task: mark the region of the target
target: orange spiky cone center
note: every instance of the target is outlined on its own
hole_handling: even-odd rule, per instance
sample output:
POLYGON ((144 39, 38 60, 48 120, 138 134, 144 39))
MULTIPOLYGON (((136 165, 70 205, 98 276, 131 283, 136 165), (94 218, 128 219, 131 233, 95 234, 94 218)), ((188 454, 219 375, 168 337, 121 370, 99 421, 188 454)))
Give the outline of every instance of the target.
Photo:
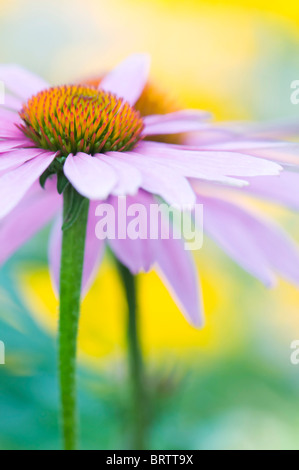
POLYGON ((140 113, 123 100, 110 93, 91 85, 72 85, 68 86, 60 86, 47 89, 30 98, 19 113, 23 122, 20 126, 21 131, 40 148, 57 151, 59 156, 66 156, 72 153, 83 152, 93 155, 97 153, 112 151, 130 151, 141 139, 144 126, 140 113))

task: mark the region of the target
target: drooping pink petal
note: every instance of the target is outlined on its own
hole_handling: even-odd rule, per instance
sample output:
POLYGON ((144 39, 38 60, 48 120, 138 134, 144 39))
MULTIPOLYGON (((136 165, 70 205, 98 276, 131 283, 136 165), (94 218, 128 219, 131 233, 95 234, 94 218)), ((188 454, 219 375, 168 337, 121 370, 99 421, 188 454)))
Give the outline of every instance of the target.
POLYGON ((53 218, 55 213, 59 208, 61 204, 61 199, 57 193, 56 186, 53 187, 52 182, 48 181, 46 185, 46 189, 42 189, 39 183, 34 184, 18 205, 4 218, 0 222, 0 264, 4 263, 13 253, 53 218))
POLYGON ((64 166, 64 173, 68 179, 80 194, 92 200, 99 200, 107 198, 115 186, 118 180, 117 175, 113 168, 102 161, 100 157, 92 156, 82 153, 78 153, 74 156, 69 154, 64 166))
POLYGON ((61 260, 62 238, 62 228, 63 222, 62 209, 57 217, 52 227, 49 241, 48 250, 49 266, 52 283, 54 290, 57 296, 59 295, 60 283, 60 272, 61 260))
POLYGON ((137 168, 141 172, 142 178, 142 182, 141 187, 147 191, 160 196, 167 202, 172 205, 185 206, 194 204, 195 200, 195 195, 187 179, 169 165, 169 166, 164 165, 161 159, 158 161, 150 161, 135 152, 108 152, 107 155, 112 156, 117 160, 124 161, 137 168))
POLYGON ((252 178, 248 178, 249 185, 244 188, 245 191, 253 196, 266 199, 296 210, 299 210, 299 173, 284 170, 279 176, 273 176, 269 177, 265 176, 259 176, 252 178))
POLYGON ((117 197, 109 197, 109 202, 114 206, 116 218, 116 224, 115 239, 109 239, 110 247, 119 260, 134 274, 144 271, 146 272, 155 267, 176 301, 179 305, 189 321, 195 326, 202 326, 202 310, 199 292, 199 281, 195 267, 189 252, 184 250, 184 244, 182 240, 172 238, 172 229, 168 239, 163 239, 160 235, 156 240, 151 235, 151 224, 154 223, 150 216, 151 206, 157 204, 155 198, 150 194, 140 190, 137 195, 132 197, 122 198, 121 203, 117 197), (142 228, 139 238, 134 239, 128 235, 129 225, 136 216, 142 228), (137 213, 126 215, 129 207, 136 209, 137 213), (122 231, 118 229, 122 223, 122 231))
POLYGON ((98 204, 97 202, 91 202, 90 205, 86 237, 86 248, 85 253, 83 275, 82 288, 83 296, 87 292, 94 279, 101 261, 104 254, 105 247, 105 243, 97 238, 95 230, 96 224, 98 220, 95 214, 96 208, 98 204))
POLYGON ((199 202, 203 204, 204 229, 231 258, 244 269, 269 287, 274 285, 275 279, 261 250, 251 232, 251 226, 250 221, 243 220, 244 214, 240 211, 229 211, 230 208, 222 201, 208 198, 204 198, 200 195, 199 202))
POLYGON ((118 173, 119 180, 112 192, 113 195, 134 195, 138 190, 141 186, 142 180, 142 176, 140 171, 136 168, 125 161, 114 157, 113 155, 96 154, 102 161, 111 166, 118 173))
POLYGON ((289 166, 293 166, 297 167, 299 163, 299 146, 291 143, 284 146, 286 147, 276 148, 273 147, 269 148, 247 150, 246 153, 259 158, 267 159, 278 162, 279 164, 289 166))
POLYGON ((182 240, 172 239, 159 239, 159 248, 157 261, 158 267, 158 271, 172 295, 177 302, 187 319, 194 327, 202 327, 204 323, 203 314, 203 309, 200 290, 200 283, 195 265, 192 257, 189 251, 184 248, 184 244, 182 240))
POLYGON ((128 196, 125 198, 121 198, 120 203, 118 197, 110 197, 107 203, 111 204, 115 212, 115 235, 114 239, 110 228, 109 243, 113 251, 119 260, 128 267, 134 275, 141 271, 146 272, 150 270, 157 257, 156 252, 158 248, 157 240, 150 240, 150 231, 149 208, 151 204, 156 204, 157 202, 154 197, 150 194, 140 190, 136 196, 128 196), (127 223, 130 223, 137 215, 140 222, 140 229, 142 232, 142 238, 133 239, 127 236, 127 223), (127 209, 130 205, 132 208, 134 204, 139 204, 141 212, 127 217, 127 209))
POLYGON ((249 194, 259 200, 263 199, 295 210, 299 210, 299 173, 285 170, 280 175, 274 176, 259 176, 246 178, 249 184, 242 188, 242 193, 238 188, 237 193, 234 189, 222 186, 215 187, 215 184, 196 180, 192 180, 192 186, 195 192, 199 192, 199 194, 204 194, 210 196, 214 196, 222 200, 222 198, 233 201, 240 197, 243 193, 249 194))
POLYGON ((210 118, 210 114, 202 111, 192 110, 183 110, 185 111, 180 111, 163 115, 153 115, 144 117, 144 122, 145 126, 144 133, 146 135, 174 134, 201 130, 206 128, 208 126, 204 121, 210 118))
MULTIPOLYGON (((94 278, 104 252, 105 245, 103 241, 96 238, 95 231, 95 225, 97 221, 95 215, 95 211, 97 203, 93 202, 90 205, 87 228, 86 237, 82 283, 82 297, 86 294, 94 278)), ((62 213, 60 213, 56 220, 51 233, 49 245, 49 260, 51 276, 54 288, 57 294, 59 292, 60 276, 61 251, 62 245, 62 213)))
POLYGON ((230 202, 218 199, 199 196, 199 202, 204 204, 204 226, 205 230, 227 253, 227 254, 246 270, 261 281, 268 286, 273 285, 275 279, 273 275, 273 269, 295 284, 299 284, 299 252, 297 248, 294 244, 282 230, 272 222, 261 218, 257 215, 240 206, 238 206, 230 202))
POLYGON ((273 270, 286 279, 297 286, 299 286, 299 250, 297 246, 285 231, 271 221, 260 219, 260 236, 259 240, 265 256, 269 264, 273 270))
POLYGON ((119 97, 123 98, 133 106, 139 98, 147 81, 150 67, 150 57, 146 54, 135 54, 130 56, 121 63, 113 70, 105 76, 101 82, 99 87, 104 90, 115 94, 119 97))
POLYGON ((0 80, 3 81, 8 90, 9 90, 23 100, 29 99, 32 95, 36 94, 40 91, 45 89, 49 87, 49 84, 41 78, 18 65, 12 64, 6 64, 4 65, 0 65, 0 80))
POLYGON ((13 149, 5 153, 0 154, 0 171, 7 170, 19 166, 24 163, 34 158, 39 155, 40 155, 41 151, 40 149, 13 149))
POLYGON ((33 184, 49 166, 55 157, 55 153, 43 151, 38 156, 27 162, 17 168, 5 173, 6 174, 0 176, 0 219, 6 216, 19 202, 33 184))

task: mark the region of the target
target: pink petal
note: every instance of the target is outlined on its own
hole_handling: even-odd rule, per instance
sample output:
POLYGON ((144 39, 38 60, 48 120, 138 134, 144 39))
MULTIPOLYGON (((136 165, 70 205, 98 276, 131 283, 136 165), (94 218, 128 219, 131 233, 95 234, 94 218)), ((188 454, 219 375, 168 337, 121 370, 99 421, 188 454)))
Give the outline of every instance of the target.
MULTIPOLYGON (((82 295, 85 295, 94 279, 97 270, 104 252, 104 242, 96 238, 95 231, 95 227, 97 220, 95 217, 95 210, 98 203, 91 203, 89 213, 86 236, 85 254, 84 263, 82 283, 82 295)), ((60 276, 61 249, 62 245, 62 215, 60 214, 53 227, 51 234, 49 246, 49 259, 51 276, 54 288, 57 294, 59 292, 60 276)))
POLYGON ((4 104, 3 105, 4 107, 12 110, 19 111, 22 109, 22 101, 16 97, 13 96, 6 93, 5 96, 4 104))
POLYGON ((244 190, 251 195, 284 205, 295 210, 299 210, 299 174, 296 172, 284 171, 278 176, 274 176, 270 177, 264 176, 249 178, 249 185, 244 190))
POLYGON ((24 141, 7 139, 4 141, 0 141, 0 153, 6 152, 12 150, 13 150, 17 147, 26 147, 27 145, 28 144, 24 141))
POLYGON ((159 249, 157 261, 158 269, 161 273, 162 278, 188 320, 194 327, 202 327, 204 323, 203 314, 203 308, 199 289, 200 285, 196 268, 190 252, 185 249, 182 240, 177 240, 173 239, 167 240, 161 239, 159 242, 159 249))
POLYGON ((107 155, 112 156, 117 160, 124 161, 137 168, 141 172, 142 178, 142 182, 141 187, 151 193, 161 196, 167 202, 173 205, 184 206, 193 205, 195 201, 195 195, 187 179, 181 175, 170 166, 163 165, 161 159, 158 161, 151 161, 142 155, 139 155, 135 152, 108 152, 107 155))
MULTIPOLYGON (((299 210, 299 174, 296 172, 288 171, 284 170, 279 176, 259 176, 247 178, 249 184, 243 187, 242 191, 260 200, 261 198, 295 210, 299 210)), ((205 183, 194 180, 192 184, 193 189, 197 192, 204 194, 216 196, 220 198, 228 199, 233 201, 241 195, 240 190, 236 191, 232 191, 231 188, 216 186, 212 183, 205 183)))
POLYGON ((21 120, 19 116, 16 112, 0 107, 0 118, 1 122, 4 121, 8 121, 12 123, 18 122, 22 121, 21 120))
POLYGON ((163 160, 163 164, 167 164, 180 171, 183 175, 190 177, 195 177, 219 181, 224 176, 246 176, 269 175, 277 175, 283 168, 276 163, 235 152, 222 151, 188 150, 182 149, 178 146, 174 147, 166 144, 149 142, 143 142, 138 145, 134 151, 145 155, 153 161, 159 161, 163 160))
POLYGON ((24 134, 16 127, 15 123, 2 118, 0 118, 0 138, 4 138, 4 139, 8 138, 13 139, 23 139, 24 141, 24 134))
POLYGON ((17 65, 11 64, 5 65, 0 65, 0 79, 11 92, 15 94, 23 100, 29 99, 32 95, 36 94, 40 91, 48 88, 49 84, 45 81, 36 75, 17 65))
MULTIPOLYGON (((299 145, 290 143, 281 147, 277 147, 257 149, 247 150, 246 153, 251 155, 255 157, 272 160, 277 162, 282 165, 289 165, 297 167, 299 163, 299 145)), ((244 152, 241 150, 242 154, 244 152)))
MULTIPOLYGON (((185 314, 188 320, 195 326, 202 326, 202 309, 199 292, 199 283, 197 273, 190 252, 184 250, 184 241, 170 238, 165 240, 159 239, 151 239, 150 234, 150 206, 157 203, 153 196, 140 190, 136 196, 126 198, 126 208, 133 204, 141 204, 146 211, 140 215, 141 222, 139 224, 148 227, 144 234, 146 238, 140 238, 133 240, 126 235, 122 238, 118 238, 118 224, 116 224, 116 239, 109 239, 109 243, 113 251, 119 260, 130 269, 133 274, 137 274, 141 271, 149 271, 155 264, 158 271, 173 297, 185 314)), ((112 197, 108 200, 114 207, 117 221, 121 215, 125 216, 122 205, 120 207, 121 213, 119 215, 118 198, 112 197)), ((132 220, 128 217, 128 223, 132 220)))
POLYGON ((133 195, 137 192, 141 185, 142 181, 142 176, 140 171, 136 168, 128 163, 124 160, 118 159, 111 155, 97 154, 97 155, 101 160, 114 168, 118 175, 119 180, 112 192, 113 195, 133 195))
POLYGON ((48 251, 49 264, 52 283, 55 293, 59 296, 60 280, 60 269, 61 259, 62 237, 62 225, 63 223, 62 210, 59 215, 56 219, 51 231, 49 242, 48 251))
POLYGON ((126 101, 133 106, 139 98, 147 81, 150 67, 150 59, 148 55, 144 54, 135 54, 130 56, 122 62, 113 70, 108 74, 104 78, 101 82, 100 88, 106 91, 113 93, 119 97, 121 97, 126 101))
POLYGON ((29 161, 25 162, 23 165, 0 176, 0 219, 7 215, 19 202, 33 184, 48 167, 55 158, 55 154, 50 152, 41 152, 38 156, 29 161))
MULTIPOLYGON (((124 237, 118 237, 119 221, 122 220, 125 227, 126 217, 125 207, 122 211, 122 205, 120 205, 121 213, 119 213, 118 197, 110 197, 108 201, 114 207, 116 219, 116 235, 115 239, 109 238, 109 243, 112 249, 120 261, 128 267, 133 274, 136 274, 141 271, 149 271, 155 261, 158 245, 156 240, 150 240, 149 233, 149 208, 151 204, 156 204, 157 202, 152 195, 140 190, 136 196, 126 196, 126 202, 122 202, 128 207, 134 204, 141 204, 145 211, 140 214, 141 226, 147 228, 145 235, 145 239, 141 238, 134 240, 127 237, 125 232, 124 237)), ((131 219, 129 216, 128 223, 131 219)))
POLYGON ((294 283, 299 285, 299 251, 292 241, 283 231, 272 222, 261 218, 255 214, 248 211, 244 208, 223 200, 199 196, 199 202, 204 204, 204 225, 205 229, 211 236, 227 253, 230 257, 251 274, 259 279, 268 286, 274 285, 274 278, 272 272, 273 269, 294 283))
POLYGON ((48 181, 46 186, 46 190, 42 189, 39 183, 34 184, 19 204, 4 218, 0 222, 0 265, 4 262, 21 246, 46 224, 50 221, 60 206, 61 200, 56 191, 56 186, 52 187, 52 182, 48 181))
POLYGON ((79 153, 74 156, 69 154, 64 166, 64 173, 68 179, 80 194, 92 200, 97 200, 106 199, 117 183, 117 176, 114 170, 108 165, 100 159, 100 157, 88 155, 83 153, 79 153))
MULTIPOLYGON (((197 178, 208 181, 212 181, 226 184, 230 186, 235 186, 240 187, 248 185, 248 181, 235 178, 231 178, 218 169, 216 164, 212 169, 206 167, 208 166, 206 162, 202 162, 202 157, 198 158, 189 151, 185 154, 179 150, 179 152, 171 146, 167 147, 164 147, 162 152, 156 151, 159 147, 140 144, 139 146, 130 153, 130 155, 135 155, 139 162, 141 161, 140 165, 147 166, 152 172, 155 167, 156 171, 154 176, 160 173, 159 167, 163 166, 167 171, 175 172, 176 175, 191 178, 197 178)), ((143 189, 147 189, 144 185, 143 189)))
POLYGON ((163 115, 154 115, 148 116, 144 118, 145 127, 144 132, 145 135, 151 135, 172 134, 188 132, 194 131, 198 131, 206 128, 207 124, 202 121, 210 118, 209 114, 201 111, 193 110, 183 110, 185 111, 180 111, 163 115))
POLYGON ((10 169, 19 166, 27 161, 32 159, 41 154, 41 149, 14 149, 8 152, 0 154, 0 171, 10 169))

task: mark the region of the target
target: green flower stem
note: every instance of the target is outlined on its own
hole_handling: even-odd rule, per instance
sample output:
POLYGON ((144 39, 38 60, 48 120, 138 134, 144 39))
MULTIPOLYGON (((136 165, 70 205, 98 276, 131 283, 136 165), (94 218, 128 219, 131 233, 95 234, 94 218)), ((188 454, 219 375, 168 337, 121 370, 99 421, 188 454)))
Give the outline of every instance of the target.
POLYGON ((69 184, 65 189, 63 194, 64 200, 64 222, 72 218, 71 214, 75 199, 78 207, 76 217, 71 224, 67 224, 63 229, 60 281, 60 306, 59 329, 59 365, 60 383, 62 422, 64 445, 65 450, 75 450, 77 447, 77 438, 78 430, 76 396, 76 360, 78 325, 79 321, 82 277, 87 221, 88 217, 89 201, 78 194, 74 188, 69 184))
POLYGON ((144 363, 140 341, 139 330, 139 323, 136 290, 136 278, 124 265, 117 261, 119 272, 122 280, 126 295, 128 307, 127 334, 128 346, 128 353, 129 369, 132 398, 131 412, 132 420, 133 441, 132 443, 135 450, 144 450, 146 447, 146 440, 148 420, 147 418, 148 408, 146 386, 145 380, 144 363))

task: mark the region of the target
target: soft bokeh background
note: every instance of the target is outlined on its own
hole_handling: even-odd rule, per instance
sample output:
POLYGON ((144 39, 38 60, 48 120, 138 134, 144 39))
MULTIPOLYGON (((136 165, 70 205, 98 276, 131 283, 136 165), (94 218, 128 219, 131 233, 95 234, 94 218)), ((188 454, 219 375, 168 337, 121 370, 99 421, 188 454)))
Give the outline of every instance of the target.
MULTIPOLYGON (((17 62, 56 83, 61 83, 105 71, 132 52, 149 51, 153 58, 152 77, 189 107, 195 106, 213 111, 217 119, 260 120, 299 116, 299 107, 290 104, 290 82, 299 78, 299 6, 293 2, 256 0, 240 2, 232 0, 219 1, 173 0, 12 0, 8 2, 0 0, 0 62, 17 62)), ((206 329, 199 332, 188 326, 164 287, 154 273, 140 276, 140 300, 142 319, 142 335, 153 401, 149 448, 161 449, 299 449, 299 368, 290 364, 290 342, 299 338, 299 291, 281 280, 276 290, 270 292, 236 266, 210 240, 205 239, 203 248, 196 256, 203 287, 207 321, 206 329)), ((55 331, 57 323, 57 301, 52 291, 47 266, 47 228, 18 252, 0 271, 0 339, 6 343, 6 365, 0 367, 0 449, 59 449, 55 331)), ((84 304, 80 332, 80 404, 82 419, 81 434, 84 448, 126 448, 129 444, 128 390, 126 383, 124 315, 125 307, 121 285, 108 255, 84 304)), ((269 209, 299 241, 298 216, 279 209, 269 209)))

